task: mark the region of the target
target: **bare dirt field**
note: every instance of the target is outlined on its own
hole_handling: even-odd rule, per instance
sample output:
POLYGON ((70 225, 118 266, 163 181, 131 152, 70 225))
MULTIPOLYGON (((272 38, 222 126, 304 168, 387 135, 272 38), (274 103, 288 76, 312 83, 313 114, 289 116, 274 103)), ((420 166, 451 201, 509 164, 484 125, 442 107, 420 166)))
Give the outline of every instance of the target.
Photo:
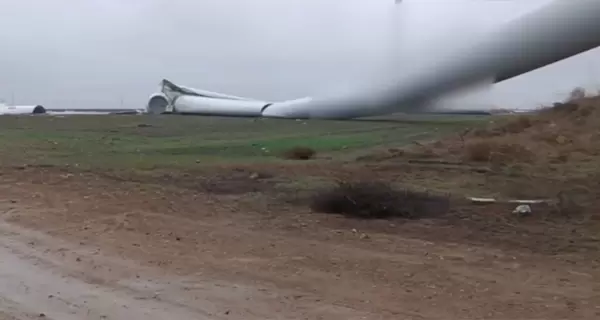
MULTIPOLYGON (((116 117, 7 117, 0 119, 2 154, 0 158, 0 319, 468 319, 598 319, 600 315, 600 218, 596 211, 595 162, 578 154, 577 170, 556 163, 496 160, 456 162, 459 153, 445 154, 465 127, 480 127, 488 119, 447 121, 440 119, 382 122, 265 122, 243 119, 120 116, 116 117), (447 196, 450 208, 414 218, 360 219, 311 211, 312 195, 330 190, 337 180, 379 180, 404 188, 426 190, 447 196), (530 216, 513 215, 514 204, 474 205, 464 200, 464 195, 511 197, 515 194, 562 199, 558 205, 535 205, 530 216), (299 144, 317 150, 317 159, 299 161, 278 159, 279 152, 299 144), (564 191, 586 189, 567 196, 579 209, 565 206, 564 191)), ((522 137, 536 128, 532 123, 507 134, 522 137)), ((478 133, 472 144, 479 143, 484 135, 478 133)))

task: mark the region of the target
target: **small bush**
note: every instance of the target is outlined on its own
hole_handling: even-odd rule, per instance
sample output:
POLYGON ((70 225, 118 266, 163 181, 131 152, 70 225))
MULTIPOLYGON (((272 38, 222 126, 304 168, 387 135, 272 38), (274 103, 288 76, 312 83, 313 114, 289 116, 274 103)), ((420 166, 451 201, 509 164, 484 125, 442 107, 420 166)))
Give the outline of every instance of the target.
POLYGON ((309 160, 315 157, 316 153, 316 151, 311 148, 305 147, 295 147, 289 150, 288 150, 283 153, 283 158, 293 160, 309 160))
POLYGON ((568 103, 554 103, 553 107, 545 110, 544 111, 543 113, 549 114, 547 113, 553 114, 557 113, 562 114, 568 114, 576 112, 580 107, 580 105, 576 103, 570 102, 566 102, 568 103))
POLYGON ((534 126, 535 122, 533 118, 529 116, 521 115, 523 116, 512 116, 509 120, 498 123, 493 123, 489 125, 485 128, 478 128, 471 130, 461 136, 465 137, 488 138, 510 135, 508 134, 517 134, 521 133, 534 126))
POLYGON ((364 219, 382 219, 396 217, 411 219, 419 218, 429 215, 446 213, 450 201, 444 197, 438 197, 425 193, 406 190, 398 191, 385 182, 339 182, 336 186, 314 196, 311 205, 311 209, 316 212, 339 214, 349 217, 364 219))
POLYGON ((584 88, 578 87, 576 88, 574 88, 570 93, 568 99, 567 97, 567 102, 576 102, 585 98, 586 96, 586 91, 584 88))
POLYGON ((519 116, 519 117, 509 122, 504 126, 505 130, 509 133, 514 133, 512 134, 520 133, 531 127, 532 127, 533 123, 531 118, 527 116, 519 116))
POLYGON ((482 140, 471 142, 465 145, 465 152, 464 156, 468 161, 481 162, 488 162, 498 164, 502 164, 520 162, 531 162, 534 158, 535 155, 523 145, 516 143, 502 142, 491 140, 482 140))
POLYGON ((465 146, 465 156, 467 160, 478 162, 486 162, 490 160, 492 153, 492 148, 491 144, 484 141, 480 141, 476 142, 470 143, 465 146))

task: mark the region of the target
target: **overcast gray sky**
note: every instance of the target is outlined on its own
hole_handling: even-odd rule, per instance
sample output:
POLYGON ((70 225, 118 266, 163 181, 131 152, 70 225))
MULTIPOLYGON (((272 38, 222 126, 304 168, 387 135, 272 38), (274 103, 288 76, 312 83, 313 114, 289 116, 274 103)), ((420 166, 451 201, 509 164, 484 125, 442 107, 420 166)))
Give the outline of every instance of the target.
MULTIPOLYGON (((390 69, 391 44, 397 50, 404 47, 427 48, 448 28, 484 31, 537 6, 549 0, 404 0, 412 5, 407 12, 399 13, 390 0, 72 0, 0 0, 0 98, 22 104, 41 104, 52 108, 119 107, 122 98, 126 107, 142 107, 161 79, 166 78, 183 85, 232 94, 267 99, 287 99, 351 89, 390 69)), ((575 86, 599 87, 597 51, 568 60, 503 84, 494 90, 495 101, 513 106, 523 106, 559 99, 575 86)))

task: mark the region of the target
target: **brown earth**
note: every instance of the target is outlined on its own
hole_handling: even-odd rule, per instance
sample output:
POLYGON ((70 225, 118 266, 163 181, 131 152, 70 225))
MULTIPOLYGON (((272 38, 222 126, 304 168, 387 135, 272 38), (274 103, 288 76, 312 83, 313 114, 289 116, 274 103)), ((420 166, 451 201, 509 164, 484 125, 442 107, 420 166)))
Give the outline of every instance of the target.
MULTIPOLYGON (((64 166, 0 166, 0 319, 458 319, 600 319, 600 193, 600 142, 600 98, 586 98, 529 116, 509 117, 440 141, 416 143, 415 147, 368 150, 356 160, 318 160, 216 165, 174 170, 160 167, 151 170, 81 169, 64 166), (310 211, 315 194, 322 195, 335 182, 383 181, 386 186, 403 187, 421 200, 430 192, 449 201, 449 209, 407 219, 382 219, 364 220, 310 211), (533 214, 524 216, 513 214, 514 204, 473 205, 464 196, 548 199, 548 204, 532 205, 533 214)), ((409 198, 407 193, 396 199, 385 186, 388 194, 375 205, 382 212, 406 213, 405 208, 393 208, 409 198)), ((371 197, 376 188, 359 189, 352 185, 346 189, 371 197)), ((286 158, 311 159, 312 154, 286 158)), ((342 192, 337 198, 348 200, 342 192)))
MULTIPOLYGON (((441 184, 464 174, 460 169, 425 169, 416 165, 387 163, 368 166, 304 163, 287 165, 224 167, 204 172, 139 174, 84 172, 54 168, 3 168, 0 172, 0 238, 0 319, 417 319, 598 319, 600 315, 600 257, 596 215, 576 216, 553 215, 547 208, 535 208, 533 217, 515 217, 510 206, 474 206, 457 200, 447 215, 415 220, 359 220, 310 212, 304 193, 288 186, 309 176, 386 178, 412 184, 425 179, 441 184)), ((484 182, 494 178, 485 173, 473 173, 458 189, 476 185, 490 189, 484 182)))

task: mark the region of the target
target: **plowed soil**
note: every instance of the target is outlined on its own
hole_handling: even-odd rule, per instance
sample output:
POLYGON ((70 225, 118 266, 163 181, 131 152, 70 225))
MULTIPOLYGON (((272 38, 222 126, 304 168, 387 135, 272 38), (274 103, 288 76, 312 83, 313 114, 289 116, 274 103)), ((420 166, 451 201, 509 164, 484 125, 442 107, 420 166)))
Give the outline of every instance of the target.
MULTIPOLYGON (((574 222, 509 218, 512 208, 497 206, 474 207, 460 204, 447 216, 410 221, 398 220, 363 221, 310 212, 300 199, 293 204, 273 186, 273 181, 282 176, 292 180, 311 166, 272 167, 268 178, 236 179, 243 170, 213 170, 208 180, 187 175, 187 180, 166 176, 138 179, 97 172, 34 167, 3 168, 0 177, 0 238, 0 319, 341 319, 598 319, 600 315, 600 256, 595 238, 578 234, 583 227, 574 222), (210 189, 211 185, 230 186, 224 189, 210 189)), ((352 172, 368 175, 376 171, 355 168, 352 172)), ((345 170, 337 166, 337 175, 345 170)), ((323 167, 319 171, 335 170, 323 167)))

